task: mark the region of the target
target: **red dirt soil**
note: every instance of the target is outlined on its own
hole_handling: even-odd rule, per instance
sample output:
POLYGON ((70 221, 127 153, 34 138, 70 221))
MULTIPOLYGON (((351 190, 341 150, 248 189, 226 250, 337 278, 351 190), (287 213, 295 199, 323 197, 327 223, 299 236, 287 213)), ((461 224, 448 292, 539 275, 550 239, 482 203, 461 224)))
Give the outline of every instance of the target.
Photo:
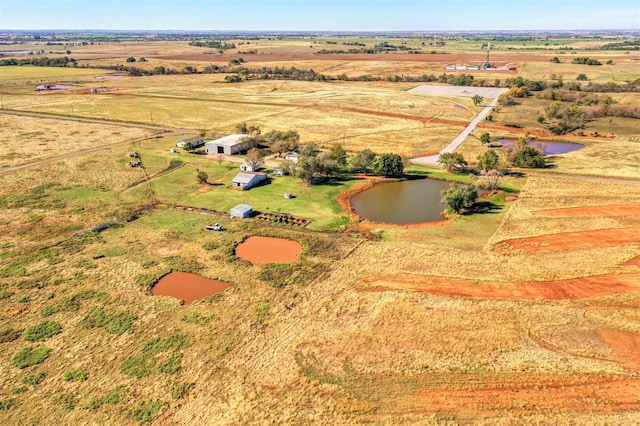
POLYGON ((155 284, 151 291, 154 296, 171 296, 183 300, 187 305, 195 301, 224 291, 232 285, 222 281, 206 278, 196 274, 174 271, 160 279, 156 285, 155 284))
POLYGON ((638 256, 630 260, 623 265, 627 266, 640 266, 640 256, 638 256))
POLYGON ((599 375, 578 375, 541 376, 526 374, 506 374, 492 380, 483 375, 465 374, 458 377, 448 376, 448 380, 420 386, 416 390, 402 396, 394 395, 382 401, 383 407, 400 415, 417 413, 450 412, 458 416, 471 415, 493 415, 497 413, 507 413, 512 416, 529 415, 533 411, 544 413, 613 413, 637 410, 640 408, 640 379, 615 376, 603 377, 599 375))
POLYGON ((551 217, 591 217, 595 216, 604 217, 640 217, 640 205, 608 205, 604 206, 588 206, 565 208, 542 210, 534 212, 535 215, 551 217))
POLYGON ((438 277, 426 277, 419 281, 403 281, 395 278, 387 279, 374 277, 365 279, 364 283, 369 287, 369 291, 402 290, 407 290, 435 294, 497 300, 575 300, 606 296, 618 293, 640 293, 640 272, 629 274, 611 274, 543 282, 504 283, 476 282, 469 280, 438 277))
POLYGON ((510 250, 515 249, 527 252, 545 252, 564 251, 596 248, 632 244, 640 244, 640 227, 633 227, 631 228, 607 229, 588 231, 563 233, 507 240, 499 244, 510 250))
POLYGON ((258 263, 297 262, 299 254, 304 250, 299 242, 285 239, 256 236, 252 236, 236 247, 236 256, 249 261, 254 264, 258 263))
POLYGON ((607 330, 599 330, 598 334, 621 358, 625 360, 625 364, 630 368, 636 371, 640 371, 640 333, 623 330, 605 329, 607 330))

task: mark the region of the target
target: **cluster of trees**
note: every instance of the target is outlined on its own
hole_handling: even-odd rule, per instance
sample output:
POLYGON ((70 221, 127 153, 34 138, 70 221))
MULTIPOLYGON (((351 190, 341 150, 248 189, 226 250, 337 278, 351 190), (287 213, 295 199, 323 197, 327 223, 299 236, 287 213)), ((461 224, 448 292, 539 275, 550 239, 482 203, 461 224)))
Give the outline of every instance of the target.
POLYGON ((564 134, 585 127, 587 121, 586 112, 575 103, 564 105, 558 101, 553 101, 545 109, 545 118, 548 125, 548 129, 555 134, 564 134))
POLYGON ((235 49, 237 46, 233 43, 228 43, 224 41, 218 40, 201 40, 197 41, 190 41, 188 45, 193 46, 211 48, 218 49, 223 51, 226 50, 235 49))
POLYGON ((603 64, 598 60, 586 57, 577 57, 572 60, 573 65, 574 64, 578 64, 589 65, 598 66, 603 64))
POLYGON ((19 59, 13 58, 9 58, 0 60, 0 66, 21 66, 25 65, 51 67, 77 67, 78 65, 75 59, 66 56, 64 57, 53 58, 45 57, 32 57, 19 59))
MULTIPOLYGON (((387 52, 404 51, 416 53, 420 53, 420 49, 412 49, 405 45, 395 45, 388 42, 382 42, 372 47, 368 48, 362 43, 357 44, 353 43, 350 45, 364 46, 361 48, 354 48, 345 50, 341 49, 322 49, 316 52, 319 54, 375 54, 387 52)), ((342 43, 346 45, 347 43, 342 43)))

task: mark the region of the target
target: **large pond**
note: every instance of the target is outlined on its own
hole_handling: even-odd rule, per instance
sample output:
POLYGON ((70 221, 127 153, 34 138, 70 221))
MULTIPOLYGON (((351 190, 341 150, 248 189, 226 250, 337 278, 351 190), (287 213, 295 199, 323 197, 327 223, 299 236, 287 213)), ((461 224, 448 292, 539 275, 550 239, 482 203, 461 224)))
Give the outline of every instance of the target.
POLYGON ((176 271, 174 271, 161 278, 153 287, 151 291, 153 295, 171 296, 184 301, 185 305, 193 302, 222 292, 231 287, 231 284, 222 281, 206 278, 196 274, 176 271))
POLYGON ((381 223, 404 224, 438 221, 443 219, 442 214, 445 209, 444 205, 440 203, 441 191, 449 188, 449 182, 430 179, 420 179, 389 183, 384 183, 376 185, 370 189, 357 194, 351 199, 352 208, 359 216, 372 221, 381 223))
MULTIPOLYGON (((550 141, 531 141, 530 144, 532 147, 541 149, 544 155, 550 155, 563 154, 578 150, 584 148, 584 145, 575 143, 562 142, 550 141)), ((502 144, 503 147, 508 148, 513 147, 516 141, 507 139, 502 139, 497 141, 502 144)))
POLYGON ((286 239, 257 236, 252 236, 237 246, 235 252, 237 256, 252 263, 280 263, 297 262, 300 254, 304 250, 299 242, 286 239))

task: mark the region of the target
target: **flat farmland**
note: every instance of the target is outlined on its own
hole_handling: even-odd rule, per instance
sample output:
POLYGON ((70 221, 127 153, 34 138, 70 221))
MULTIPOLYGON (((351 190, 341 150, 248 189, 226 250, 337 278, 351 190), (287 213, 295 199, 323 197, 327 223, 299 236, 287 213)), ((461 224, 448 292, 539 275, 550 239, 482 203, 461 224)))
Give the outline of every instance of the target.
POLYGON ((54 119, 41 118, 4 114, 0 114, 0 125, 2 129, 2 136, 5 141, 4 149, 0 156, 0 165, 5 167, 19 165, 88 149, 145 139, 153 133, 149 130, 114 125, 112 126, 102 124, 77 122, 70 123, 54 119))
MULTIPOLYGON (((414 156, 441 150, 482 110, 467 96, 438 96, 408 92, 419 83, 383 81, 291 81, 259 80, 225 83, 225 74, 185 74, 97 79, 105 70, 2 67, 0 95, 6 114, 0 114, 1 165, 46 162, 0 172, 0 326, 0 409, 3 424, 137 424, 136 409, 157 417, 152 424, 398 424, 559 425, 640 423, 640 292, 640 151, 637 118, 598 117, 570 135, 554 136, 538 118, 550 101, 534 96, 516 99, 516 105, 500 106, 458 149, 471 162, 486 149, 478 139, 486 131, 494 138, 526 136, 584 144, 584 149, 550 157, 550 167, 539 170, 521 169, 505 177, 489 208, 430 224, 395 225, 370 223, 350 214, 347 195, 383 180, 351 171, 308 186, 291 176, 272 176, 268 184, 242 191, 230 188, 242 158, 169 151, 185 136, 234 134, 238 123, 258 125, 263 132, 297 130, 303 143, 315 142, 325 149, 338 142, 351 154, 364 149, 414 156), (167 296, 153 296, 149 288, 170 271, 190 272, 231 284, 226 292, 188 304, 167 296), (283 238, 301 244, 303 252, 293 263, 253 264, 235 255, 236 246, 253 236, 283 238), (288 214, 312 221, 305 228, 273 220, 229 218, 228 209, 242 202, 271 215, 288 214), (38 94, 33 88, 42 81, 74 85, 71 89, 38 94), (144 168, 129 168, 131 150, 139 151, 144 168), (218 222, 225 231, 208 231, 204 225, 218 222), (205 184, 195 178, 201 171, 208 175, 205 184), (20 112, 61 115, 16 116, 20 112)), ((133 55, 139 68, 223 65, 242 55, 248 66, 296 66, 334 75, 441 75, 447 62, 474 63, 485 58, 481 40, 449 40, 441 47, 428 38, 328 37, 324 39, 234 40, 237 48, 225 51, 189 46, 186 41, 106 43, 69 47, 81 65, 117 66, 133 55), (386 41, 439 54, 313 54, 320 49, 349 49, 356 41, 371 46, 386 41)), ((506 73, 470 72, 475 80, 516 77, 549 79, 563 68, 565 81, 581 69, 596 82, 623 81, 634 76, 620 52, 587 52, 602 39, 496 42, 495 61, 518 63, 518 71, 506 73), (612 59, 615 64, 596 67, 549 63, 562 47, 574 47, 576 55, 612 59)), ((413 165, 406 167, 407 178, 445 178, 459 182, 472 182, 469 172, 454 175, 413 165)), ((617 106, 632 107, 638 103, 637 93, 609 93, 617 106)), ((271 171, 278 160, 269 156, 264 170, 271 171)))

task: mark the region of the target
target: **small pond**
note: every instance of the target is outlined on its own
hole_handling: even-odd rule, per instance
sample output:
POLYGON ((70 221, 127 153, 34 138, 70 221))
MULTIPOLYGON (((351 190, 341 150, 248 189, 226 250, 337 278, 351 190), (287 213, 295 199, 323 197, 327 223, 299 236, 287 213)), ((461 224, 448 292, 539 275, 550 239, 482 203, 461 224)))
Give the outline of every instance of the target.
POLYGON ((419 179, 379 184, 352 197, 351 202, 352 208, 359 216, 372 221, 381 223, 404 224, 438 221, 443 220, 442 214, 446 207, 440 203, 442 189, 446 190, 449 186, 449 182, 430 179, 419 179))
POLYGON ((252 236, 236 247, 236 256, 255 264, 258 263, 275 263, 279 262, 284 263, 298 261, 298 256, 302 253, 303 249, 299 242, 287 239, 257 236, 252 236))
POLYGON ((184 301, 185 305, 193 302, 222 292, 231 287, 231 284, 221 281, 203 277, 197 274, 175 271, 161 278, 153 287, 151 291, 153 295, 160 296, 171 296, 184 301))
MULTIPOLYGON (((564 142, 548 141, 531 141, 530 145, 535 148, 541 149, 544 155, 550 155, 563 154, 578 150, 584 148, 584 145, 575 143, 564 142)), ((502 139, 497 141, 503 145, 504 148, 508 148, 513 147, 516 141, 507 139, 502 139)))

